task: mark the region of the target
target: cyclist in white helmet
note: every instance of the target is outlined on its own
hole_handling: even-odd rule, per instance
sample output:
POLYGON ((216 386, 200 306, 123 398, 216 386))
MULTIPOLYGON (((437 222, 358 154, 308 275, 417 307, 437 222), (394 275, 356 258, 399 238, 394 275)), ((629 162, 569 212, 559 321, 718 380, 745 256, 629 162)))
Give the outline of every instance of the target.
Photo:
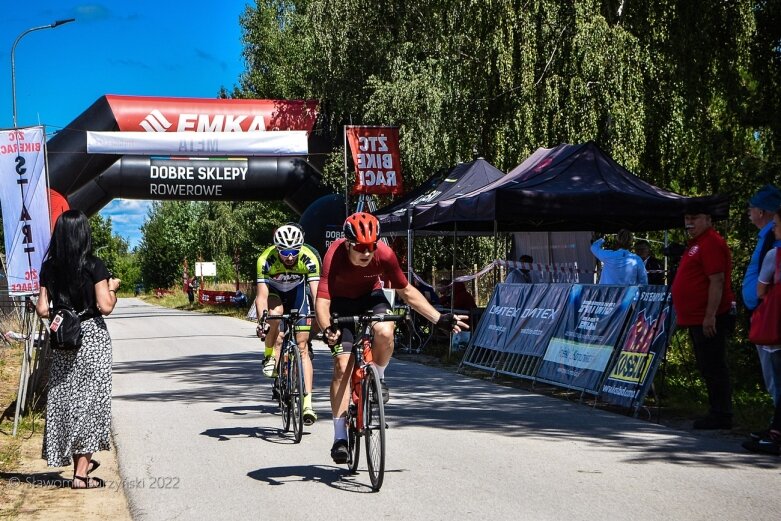
MULTIPOLYGON (((276 229, 273 235, 273 245, 269 247, 259 256, 257 264, 257 289, 255 303, 258 321, 266 310, 271 315, 279 315, 297 308, 301 314, 309 314, 312 306, 306 290, 308 285, 312 295, 316 295, 320 272, 320 257, 314 249, 304 243, 304 233, 300 226, 294 223, 288 223, 276 229)), ((305 395, 303 407, 303 419, 306 426, 316 422, 317 416, 311 405, 311 394, 313 378, 312 364, 308 347, 310 332, 309 321, 302 320, 299 324, 296 340, 299 346, 302 357, 305 385, 310 392, 305 395)), ((280 332, 278 320, 269 320, 263 329, 258 325, 258 334, 265 342, 265 350, 263 364, 263 374, 271 378, 275 377, 276 363, 280 352, 282 336, 280 332)))

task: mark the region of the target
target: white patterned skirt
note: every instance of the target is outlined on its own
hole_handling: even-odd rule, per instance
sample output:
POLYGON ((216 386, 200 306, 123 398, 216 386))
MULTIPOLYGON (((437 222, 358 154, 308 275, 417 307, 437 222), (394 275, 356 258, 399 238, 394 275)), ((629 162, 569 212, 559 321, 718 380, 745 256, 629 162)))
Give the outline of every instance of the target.
POLYGON ((74 454, 92 453, 110 448, 110 432, 112 377, 112 350, 111 341, 103 316, 82 321, 83 340, 82 345, 77 351, 52 350, 42 457, 47 460, 48 466, 61 467, 70 465, 74 454))

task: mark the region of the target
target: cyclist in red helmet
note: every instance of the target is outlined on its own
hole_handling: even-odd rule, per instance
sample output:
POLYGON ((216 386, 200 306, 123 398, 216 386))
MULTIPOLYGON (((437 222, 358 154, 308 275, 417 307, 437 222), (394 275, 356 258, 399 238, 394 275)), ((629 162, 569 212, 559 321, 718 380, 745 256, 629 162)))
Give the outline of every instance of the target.
MULTIPOLYGON (((391 289, 411 308, 439 327, 456 333, 468 328, 465 316, 439 313, 428 301, 406 278, 392 249, 379 240, 380 228, 378 219, 369 213, 359 212, 348 216, 343 226, 344 238, 333 242, 325 254, 315 307, 317 318, 334 358, 334 368, 330 390, 331 405, 334 421, 334 443, 330 453, 335 463, 345 463, 348 459, 346 416, 350 372, 349 368, 350 354, 356 333, 352 328, 336 329, 331 323, 331 313, 347 316, 371 312, 377 314, 389 312, 391 308, 382 288, 391 289)), ((394 326, 393 322, 380 322, 375 325, 372 357, 380 375, 383 401, 387 402, 389 394, 384 378, 384 373, 393 352, 394 326)))

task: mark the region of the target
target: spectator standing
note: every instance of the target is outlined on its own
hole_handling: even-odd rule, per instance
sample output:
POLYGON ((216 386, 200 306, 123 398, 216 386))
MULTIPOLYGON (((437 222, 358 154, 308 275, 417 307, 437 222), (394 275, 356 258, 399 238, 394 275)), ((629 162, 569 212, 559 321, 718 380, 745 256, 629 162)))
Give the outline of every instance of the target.
POLYGON ((103 262, 93 255, 90 226, 86 215, 78 210, 68 210, 58 217, 40 273, 41 289, 36 311, 41 318, 49 318, 52 307, 71 307, 81 314, 82 345, 77 350, 52 350, 42 456, 50 467, 60 467, 74 464, 74 474, 71 487, 76 489, 105 487, 103 480, 88 475, 100 465, 92 456, 95 452, 110 449, 111 394, 112 390, 112 349, 111 340, 103 316, 111 313, 116 305, 120 280, 112 277, 103 262))
POLYGON ((634 285, 643 285, 648 284, 646 269, 642 259, 637 255, 629 251, 633 241, 633 235, 629 230, 623 229, 618 232, 615 244, 616 250, 604 249, 604 238, 599 238, 591 244, 591 253, 602 262, 603 266, 599 284, 634 285))
POLYGON ((458 281, 452 282, 448 279, 442 281, 440 288, 442 293, 439 299, 443 307, 461 310, 470 310, 477 307, 476 303, 473 297, 468 291, 464 282, 458 281))
MULTIPOLYGON (((772 250, 777 235, 774 217, 781 206, 781 190, 769 184, 760 189, 748 202, 748 216, 750 220, 758 229, 758 239, 743 279, 742 288, 742 297, 745 306, 752 312, 759 305, 758 290, 758 279, 763 260, 768 252, 772 250)), ((776 375, 781 374, 781 350, 773 349, 769 346, 756 345, 756 347, 766 388, 776 407, 781 403, 781 380, 776 375)), ((757 433, 752 433, 752 439, 759 440, 768 433, 764 431, 757 433)))
MULTIPOLYGON (((767 453, 777 455, 781 455, 781 400, 775 400, 774 415, 768 430, 760 433, 752 433, 750 439, 743 443, 743 447, 753 452, 767 453)), ((777 256, 781 247, 781 207, 776 212, 774 218, 774 242, 771 249, 766 253, 758 278, 757 295, 760 300, 766 297, 771 286, 780 282, 775 277, 777 256)), ((773 357, 773 380, 777 385, 781 380, 781 364, 777 363, 779 359, 773 357)), ((781 345, 774 346, 762 346, 762 348, 775 354, 781 353, 781 345)))
POLYGON ((704 417, 696 420, 692 426, 696 429, 729 429, 732 425, 732 397, 726 355, 726 338, 734 331, 735 319, 733 309, 734 297, 730 281, 732 264, 730 251, 724 239, 713 229, 711 216, 706 213, 689 213, 684 216, 685 229, 690 238, 673 281, 671 290, 678 326, 689 330, 697 367, 707 387, 710 412, 704 417))
POLYGON ((655 285, 665 285, 664 266, 662 262, 654 256, 651 250, 650 245, 646 240, 640 240, 635 243, 635 251, 637 254, 643 261, 647 274, 648 284, 655 285))
POLYGON ((197 277, 193 275, 188 281, 187 288, 188 300, 191 307, 194 303, 195 295, 195 291, 197 291, 199 284, 197 277))

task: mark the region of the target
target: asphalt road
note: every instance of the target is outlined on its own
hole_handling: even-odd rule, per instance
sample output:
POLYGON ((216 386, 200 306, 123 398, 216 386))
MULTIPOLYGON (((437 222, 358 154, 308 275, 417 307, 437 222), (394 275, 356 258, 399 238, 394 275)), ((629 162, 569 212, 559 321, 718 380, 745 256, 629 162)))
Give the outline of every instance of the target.
POLYGON ((300 445, 281 431, 281 419, 270 395, 270 382, 260 374, 261 347, 252 322, 156 307, 135 299, 122 299, 108 321, 114 348, 113 429, 123 481, 135 520, 311 520, 359 517, 395 520, 440 520, 481 519, 504 520, 762 520, 781 519, 781 459, 745 453, 736 437, 681 431, 410 362, 393 360, 386 374, 392 396, 386 410, 389 427, 385 483, 379 493, 372 493, 365 468, 355 476, 330 461, 333 432, 327 393, 331 360, 324 344, 315 343, 315 407, 321 420, 307 430, 300 445))

